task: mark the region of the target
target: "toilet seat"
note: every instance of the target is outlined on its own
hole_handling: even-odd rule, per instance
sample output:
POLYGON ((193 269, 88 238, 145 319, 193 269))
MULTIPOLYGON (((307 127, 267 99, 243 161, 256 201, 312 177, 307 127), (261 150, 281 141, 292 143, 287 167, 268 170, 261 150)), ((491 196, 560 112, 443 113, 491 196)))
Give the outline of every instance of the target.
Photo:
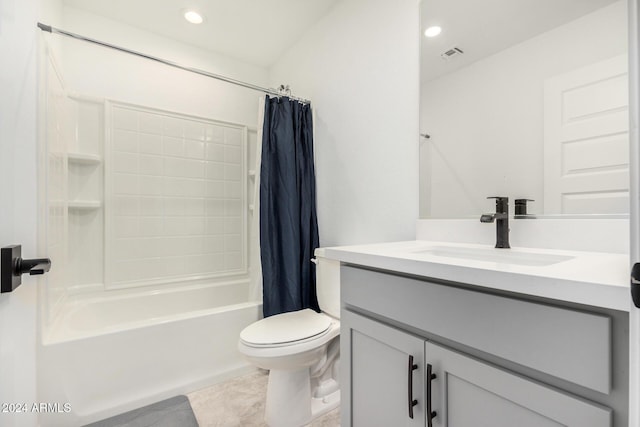
POLYGON ((329 333, 332 325, 331 318, 321 313, 317 313, 310 309, 305 309, 298 311, 290 312, 276 315, 263 319, 250 325, 243 330, 240 335, 240 341, 247 346, 261 348, 270 348, 288 346, 315 340, 329 333))
MULTIPOLYGON (((315 335, 295 341, 290 341, 285 343, 257 344, 245 341, 242 338, 238 340, 238 349, 241 354, 254 365, 264 369, 278 369, 289 370, 294 367, 310 366, 320 360, 322 354, 326 346, 330 341, 339 336, 340 330, 340 321, 332 318, 323 313, 318 314, 314 312, 314 316, 320 316, 329 319, 330 325, 326 330, 315 335)), ((308 332, 302 335, 310 335, 308 332)))

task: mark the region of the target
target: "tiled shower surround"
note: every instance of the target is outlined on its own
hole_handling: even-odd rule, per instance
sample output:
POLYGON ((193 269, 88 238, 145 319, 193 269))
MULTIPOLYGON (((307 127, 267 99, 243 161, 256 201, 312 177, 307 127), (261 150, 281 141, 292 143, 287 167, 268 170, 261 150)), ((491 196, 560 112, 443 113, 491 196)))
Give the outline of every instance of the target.
POLYGON ((106 197, 105 217, 106 255, 105 285, 109 288, 127 286, 134 284, 154 284, 194 278, 213 277, 247 272, 246 202, 246 127, 118 103, 109 103, 107 116, 109 124, 106 155, 105 193, 106 197))
POLYGON ((41 251, 50 255, 53 260, 52 271, 44 279, 42 311, 46 337, 54 328, 54 324, 69 307, 84 298, 114 297, 116 293, 103 291, 141 287, 150 292, 193 284, 199 286, 248 282, 249 246, 248 218, 254 191, 254 172, 247 169, 248 160, 256 161, 248 147, 256 148, 256 130, 244 125, 81 94, 66 87, 50 50, 46 47, 46 67, 42 68, 41 80, 45 91, 41 104, 44 129, 41 144, 46 148, 40 157, 40 217, 45 233, 39 242, 41 251))

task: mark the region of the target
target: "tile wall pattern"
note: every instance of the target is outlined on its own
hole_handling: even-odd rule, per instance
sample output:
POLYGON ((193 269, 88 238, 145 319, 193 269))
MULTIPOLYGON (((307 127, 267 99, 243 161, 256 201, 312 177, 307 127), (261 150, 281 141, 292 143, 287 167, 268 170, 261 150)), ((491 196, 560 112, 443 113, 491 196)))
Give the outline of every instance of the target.
POLYGON ((118 287, 136 284, 158 283, 198 277, 210 277, 246 272, 246 128, 239 126, 167 112, 113 103, 110 112, 106 165, 107 255, 106 287, 118 287))

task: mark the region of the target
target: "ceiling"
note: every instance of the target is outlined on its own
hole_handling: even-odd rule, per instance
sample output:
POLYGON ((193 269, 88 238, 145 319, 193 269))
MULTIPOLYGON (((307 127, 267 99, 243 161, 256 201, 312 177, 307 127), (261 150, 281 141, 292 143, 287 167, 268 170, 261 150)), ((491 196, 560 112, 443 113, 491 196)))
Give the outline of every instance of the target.
POLYGON ((272 64, 289 48, 295 44, 305 31, 326 14, 338 0, 108 0, 64 0, 65 5, 103 16, 151 32, 202 48, 220 53, 250 63, 266 67, 272 64), (205 22, 199 25, 188 24, 182 16, 185 9, 195 9, 205 17, 205 22))
POLYGON ((615 2, 614 0, 432 0, 423 0, 421 8, 421 22, 422 32, 430 26, 435 25, 442 27, 442 32, 439 36, 429 39, 422 35, 421 48, 421 78, 423 82, 431 80, 514 45, 615 2), (441 59, 440 54, 454 47, 458 47, 464 51, 463 55, 445 60, 441 59))
MULTIPOLYGON (((83 10, 170 38, 264 67, 270 66, 316 22, 324 16, 339 0, 83 0, 64 0, 65 5, 83 10), (195 9, 205 16, 205 23, 198 25, 189 24, 181 17, 184 9, 195 9)), ((422 31, 433 24, 443 27, 442 35, 431 39, 421 36, 421 76, 423 81, 430 80, 512 46, 614 2, 613 0, 422 0, 421 21, 422 31), (441 53, 453 47, 460 47, 465 55, 445 61, 440 58, 441 53)))

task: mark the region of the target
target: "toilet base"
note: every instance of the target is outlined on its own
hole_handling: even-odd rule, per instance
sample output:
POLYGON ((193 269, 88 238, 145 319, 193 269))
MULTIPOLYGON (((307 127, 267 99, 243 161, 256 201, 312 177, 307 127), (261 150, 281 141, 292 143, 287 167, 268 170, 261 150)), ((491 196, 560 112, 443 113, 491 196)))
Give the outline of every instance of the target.
POLYGON ((300 427, 308 425, 314 419, 338 407, 340 402, 339 383, 339 351, 340 347, 339 332, 339 322, 334 320, 328 333, 316 339, 282 347, 257 347, 249 345, 240 340, 238 346, 240 353, 253 365, 270 371, 268 381, 264 420, 269 427, 300 427))
POLYGON ((299 427, 307 424, 312 420, 310 376, 308 368, 297 370, 278 370, 272 369, 269 374, 265 410, 265 421, 269 426, 276 427, 299 427))
POLYGON ((322 398, 311 398, 311 410, 312 414, 311 421, 339 407, 340 403, 340 390, 337 390, 332 393, 322 398))
POLYGON ((328 379, 317 385, 312 398, 311 383, 317 384, 317 379, 310 378, 309 368, 297 370, 271 370, 269 374, 265 410, 265 423, 271 427, 299 427, 307 425, 317 418, 338 407, 340 403, 340 392, 338 384, 334 379, 328 379))

